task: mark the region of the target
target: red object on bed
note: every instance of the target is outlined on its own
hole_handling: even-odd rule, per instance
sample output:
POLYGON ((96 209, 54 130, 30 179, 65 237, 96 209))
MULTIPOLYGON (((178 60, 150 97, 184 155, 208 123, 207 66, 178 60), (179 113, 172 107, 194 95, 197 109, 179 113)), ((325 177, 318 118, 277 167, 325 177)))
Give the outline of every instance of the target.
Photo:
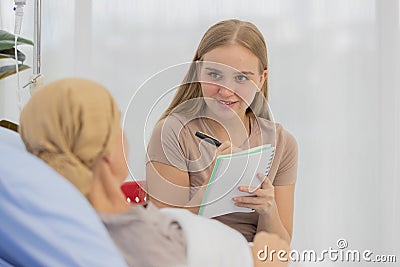
POLYGON ((139 181, 128 181, 124 182, 121 186, 121 189, 126 197, 128 202, 133 203, 139 204, 143 204, 147 202, 146 184, 146 180, 141 180, 139 181))

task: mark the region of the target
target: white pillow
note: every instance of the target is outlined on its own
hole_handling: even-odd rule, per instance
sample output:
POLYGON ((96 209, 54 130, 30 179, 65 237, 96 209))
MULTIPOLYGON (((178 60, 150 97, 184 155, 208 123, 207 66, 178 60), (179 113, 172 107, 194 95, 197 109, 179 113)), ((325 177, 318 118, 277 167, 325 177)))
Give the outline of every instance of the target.
POLYGON ((12 265, 21 266, 66 266, 70 267, 77 266, 127 266, 122 256, 117 250, 107 231, 94 210, 83 196, 71 183, 61 176, 39 159, 27 152, 25 150, 18 134, 0 126, 0 259, 12 265))

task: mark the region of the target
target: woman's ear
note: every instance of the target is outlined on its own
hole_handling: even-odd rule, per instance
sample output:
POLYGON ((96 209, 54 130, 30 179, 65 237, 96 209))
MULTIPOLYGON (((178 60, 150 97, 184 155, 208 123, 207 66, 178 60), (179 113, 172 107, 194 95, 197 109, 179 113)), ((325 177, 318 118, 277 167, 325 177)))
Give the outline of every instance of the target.
POLYGON ((101 166, 105 164, 106 165, 110 165, 111 161, 111 160, 110 156, 100 156, 102 157, 98 157, 94 162, 92 167, 92 171, 94 171, 96 169, 100 169, 99 166, 101 166))
POLYGON ((263 87, 262 86, 265 82, 268 76, 268 71, 266 68, 262 73, 260 77, 260 84, 261 86, 259 87, 263 87))
POLYGON ((108 164, 111 162, 111 154, 107 155, 106 155, 102 157, 104 161, 108 164))

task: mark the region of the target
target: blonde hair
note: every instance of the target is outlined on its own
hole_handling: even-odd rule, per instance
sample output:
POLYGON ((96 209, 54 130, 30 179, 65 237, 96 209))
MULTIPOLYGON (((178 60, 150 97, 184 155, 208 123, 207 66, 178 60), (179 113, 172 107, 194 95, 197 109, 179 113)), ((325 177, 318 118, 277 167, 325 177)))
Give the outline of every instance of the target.
MULTIPOLYGON (((200 83, 196 81, 197 79, 197 72, 196 61, 202 61, 206 53, 220 46, 231 44, 238 44, 250 50, 259 60, 259 68, 260 74, 267 70, 268 62, 266 43, 261 33, 253 23, 233 19, 219 22, 208 29, 201 40, 188 71, 184 78, 168 108, 165 110, 160 119, 161 120, 168 116, 173 112, 184 112, 187 114, 195 114, 201 110, 204 106, 203 96, 200 83), (195 100, 196 104, 190 103, 189 108, 186 107, 185 103, 190 100, 195 100)), ((268 99, 268 83, 266 79, 260 91, 256 93, 254 100, 246 112, 252 112, 257 116, 269 119, 268 108, 264 105, 268 99)))

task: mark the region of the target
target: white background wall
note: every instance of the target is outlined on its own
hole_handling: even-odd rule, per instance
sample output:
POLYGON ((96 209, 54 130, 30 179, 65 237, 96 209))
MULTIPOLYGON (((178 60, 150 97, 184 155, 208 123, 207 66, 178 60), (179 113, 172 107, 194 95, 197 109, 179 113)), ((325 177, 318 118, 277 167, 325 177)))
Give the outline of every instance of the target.
MULTIPOLYGON (((400 27, 399 4, 397 0, 314 0, 200 1, 171 0, 167 1, 98 0, 94 1, 42 0, 43 9, 42 28, 42 70, 46 82, 69 76, 92 78, 109 88, 124 112, 132 95, 147 78, 164 68, 191 60, 200 38, 209 26, 222 19, 237 18, 252 21, 263 33, 269 46, 271 106, 276 119, 295 135, 299 145, 299 166, 296 201, 293 247, 297 249, 314 249, 318 251, 335 247, 339 238, 347 239, 350 249, 370 249, 376 254, 396 254, 400 261, 400 182, 400 80, 400 27)), ((15 76, 0 82, 0 117, 18 122, 18 112, 15 93, 17 81, 15 76)), ((1 0, 1 29, 13 30, 12 0, 1 0)), ((23 36, 33 39, 33 1, 28 0, 22 31, 23 36)), ((142 162, 143 141, 131 135, 131 161, 142 162)), ((125 131, 132 133, 142 129, 132 122, 125 131)), ((32 57, 32 47, 20 47, 28 56, 28 65, 32 57)), ((20 82, 25 83, 31 74, 29 70, 21 73, 20 82)), ((161 85, 152 89, 158 94, 164 91, 161 85)), ((149 99, 140 103, 145 107, 151 104, 149 99)), ((23 99, 30 97, 26 91, 23 99)))

